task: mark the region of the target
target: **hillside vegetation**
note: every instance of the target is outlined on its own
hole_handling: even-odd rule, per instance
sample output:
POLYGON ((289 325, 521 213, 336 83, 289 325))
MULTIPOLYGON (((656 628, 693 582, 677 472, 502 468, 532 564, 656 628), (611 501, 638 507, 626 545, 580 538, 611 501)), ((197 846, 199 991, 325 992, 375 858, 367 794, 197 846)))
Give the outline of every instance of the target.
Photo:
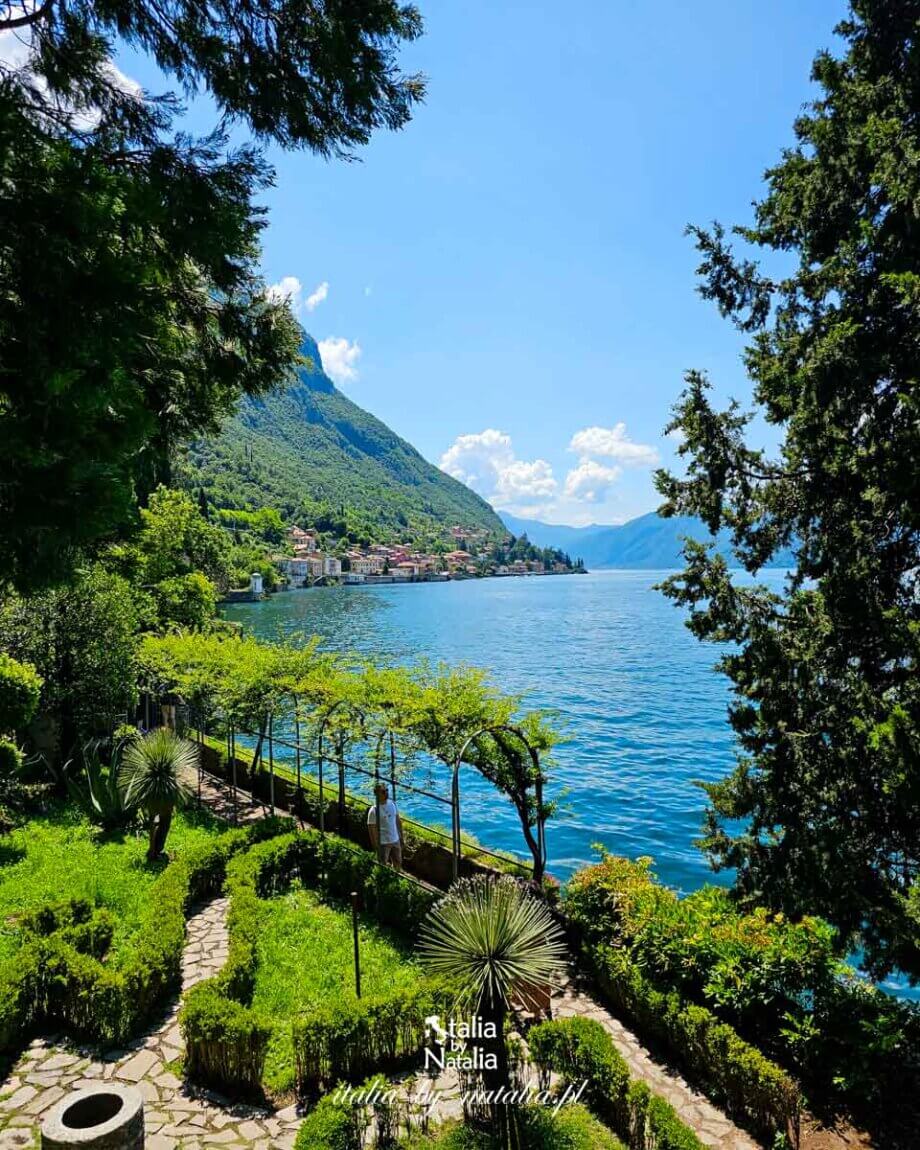
POLYGON ((217 437, 199 440, 191 446, 180 470, 182 482, 191 489, 203 488, 210 503, 220 507, 252 510, 274 506, 288 519, 304 521, 334 531, 334 521, 344 520, 353 534, 382 538, 408 535, 416 539, 439 533, 456 524, 504 536, 508 533, 491 507, 472 491, 434 466, 386 425, 344 396, 324 373, 315 340, 305 336, 301 351, 306 360, 291 385, 258 399, 245 397, 217 437))

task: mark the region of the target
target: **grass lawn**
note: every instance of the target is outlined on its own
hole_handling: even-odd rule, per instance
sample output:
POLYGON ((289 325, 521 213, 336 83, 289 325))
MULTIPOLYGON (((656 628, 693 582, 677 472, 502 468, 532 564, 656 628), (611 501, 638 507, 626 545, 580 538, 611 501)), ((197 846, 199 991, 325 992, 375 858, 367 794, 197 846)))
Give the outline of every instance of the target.
MULTIPOLYGON (((323 903, 315 893, 295 886, 286 894, 264 902, 264 922, 261 936, 253 1006, 277 1024, 268 1052, 264 1078, 267 1088, 281 1094, 294 1086, 294 1062, 289 1021, 300 1013, 322 1005, 355 998, 351 910, 323 903)), ((363 999, 419 986, 424 978, 413 957, 411 947, 392 933, 366 920, 359 928, 363 999)))
MULTIPOLYGON (((81 897, 110 910, 118 919, 113 949, 136 929, 150 888, 167 863, 148 864, 146 860, 147 834, 131 832, 122 837, 102 838, 73 805, 61 804, 0 839, 0 962, 15 953, 19 941, 16 920, 22 913, 50 903, 81 897)), ((167 842, 168 855, 174 859, 185 849, 219 833, 219 823, 191 812, 176 814, 167 842)))

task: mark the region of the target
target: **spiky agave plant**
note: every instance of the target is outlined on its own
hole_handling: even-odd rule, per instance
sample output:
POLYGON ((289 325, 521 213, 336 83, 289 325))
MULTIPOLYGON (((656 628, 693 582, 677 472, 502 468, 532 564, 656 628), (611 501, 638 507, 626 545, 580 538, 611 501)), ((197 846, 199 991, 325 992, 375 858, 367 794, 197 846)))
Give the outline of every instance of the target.
POLYGON ((123 752, 118 777, 126 805, 144 809, 149 817, 149 836, 148 859, 154 861, 162 855, 175 808, 187 802, 193 793, 188 778, 198 765, 198 751, 194 744, 182 738, 168 728, 160 727, 126 746, 123 752))
POLYGON ((480 1042, 483 1055, 482 1082, 490 1125, 498 1145, 516 1145, 518 1131, 508 1106, 499 1099, 511 1087, 510 1069, 504 1035, 504 1023, 514 995, 530 1000, 564 967, 566 951, 562 933, 547 907, 511 877, 494 878, 484 877, 459 881, 429 914, 420 931, 419 953, 424 966, 454 987, 458 1009, 481 1018, 484 1030, 494 1030, 495 1038, 484 1037, 480 1042))

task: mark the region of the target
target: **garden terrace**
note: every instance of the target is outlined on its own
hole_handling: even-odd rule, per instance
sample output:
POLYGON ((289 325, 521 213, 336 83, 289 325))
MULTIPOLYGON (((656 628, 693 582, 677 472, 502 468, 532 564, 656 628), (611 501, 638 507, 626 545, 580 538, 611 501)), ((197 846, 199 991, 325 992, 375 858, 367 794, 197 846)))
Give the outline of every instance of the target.
MULTIPOLYGON (((265 1086, 275 1095, 290 1092, 295 1084, 294 1020, 305 1020, 330 1011, 341 1012, 343 1019, 357 1014, 361 1005, 356 997, 351 909, 322 900, 318 894, 295 883, 287 893, 259 900, 260 924, 252 1005, 253 1010, 267 1018, 290 1020, 288 1025, 275 1025, 268 1046, 264 1077, 265 1086)), ((406 937, 378 926, 368 914, 359 915, 360 976, 363 999, 371 1003, 412 998, 424 989, 427 981, 417 965, 406 937)))
MULTIPOLYGON (((93 909, 103 909, 111 915, 113 934, 109 958, 117 956, 145 919, 151 890, 166 864, 146 862, 146 840, 132 832, 103 836, 76 807, 68 803, 54 803, 46 812, 35 815, 28 823, 6 835, 0 847, 0 963, 14 954, 23 943, 23 926, 41 909, 80 900, 93 909)), ((203 846, 219 833, 220 828, 208 812, 189 811, 178 814, 171 830, 170 853, 175 860, 203 846)))
MULTIPOLYGON (((911 1123, 908 1111, 920 1088, 920 1013, 860 981, 840 958, 834 932, 821 920, 806 918, 796 922, 760 909, 745 913, 723 888, 705 887, 683 898, 656 882, 648 859, 632 861, 605 854, 599 864, 579 871, 565 888, 564 911, 580 944, 582 958, 613 1009, 730 1114, 765 1139, 797 1130, 801 1103, 796 1079, 805 1084, 812 1110, 838 1113, 841 1107, 877 1125, 880 1113, 911 1123)), ((902 1130, 886 1130, 884 1144, 901 1144, 902 1130)))
POLYGON ((444 989, 415 970, 405 946, 380 928, 399 928, 411 936, 432 904, 433 894, 408 879, 381 867, 372 857, 335 836, 306 831, 265 841, 232 862, 228 874, 230 949, 227 963, 219 975, 195 987, 185 1000, 181 1016, 189 1078, 234 1092, 295 1087, 300 1096, 314 1094, 342 1079, 358 1080, 374 1070, 394 1068, 417 1056, 424 1042, 424 1019, 444 1003, 444 989), (348 983, 353 976, 348 916, 334 904, 355 891, 365 917, 369 967, 365 998, 358 999, 348 983), (300 968, 299 964, 320 958, 326 973, 300 968), (285 985, 285 973, 300 969, 299 986, 285 985), (321 893, 323 902, 306 890, 291 889, 292 879, 321 893), (283 970, 264 967, 282 952, 283 970))
POLYGON ((18 852, 0 871, 0 893, 7 909, 6 959, 0 966, 0 1052, 12 1053, 39 1027, 53 1028, 90 1041, 121 1041, 132 1035, 178 985, 187 913, 193 902, 216 892, 222 884, 228 858, 261 836, 277 833, 277 822, 264 821, 246 830, 223 831, 209 818, 190 815, 177 820, 176 857, 165 865, 144 862, 144 843, 126 834, 115 840, 96 838, 70 807, 61 807, 16 834, 18 852))

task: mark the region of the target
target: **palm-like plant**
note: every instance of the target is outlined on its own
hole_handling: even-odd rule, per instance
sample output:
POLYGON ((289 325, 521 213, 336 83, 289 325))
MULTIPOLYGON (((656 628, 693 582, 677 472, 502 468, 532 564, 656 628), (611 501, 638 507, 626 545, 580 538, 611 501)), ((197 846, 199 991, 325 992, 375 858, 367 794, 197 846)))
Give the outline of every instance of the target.
POLYGON ((483 1087, 489 1100, 489 1120, 500 1144, 515 1145, 515 1123, 511 1121, 508 1106, 495 1099, 511 1087, 509 1063, 503 1028, 513 997, 534 1000, 554 975, 564 968, 566 951, 562 933, 546 905, 509 876, 496 879, 484 877, 458 881, 445 898, 433 908, 421 929, 419 945, 420 958, 432 973, 442 977, 455 988, 457 1007, 494 1026, 495 1040, 483 1039, 483 1087))
POLYGON ((149 817, 149 836, 148 859, 152 862, 162 855, 175 808, 185 804, 193 794, 189 777, 199 764, 197 747, 168 728, 159 728, 127 746, 123 752, 118 776, 126 806, 143 808, 149 817))
POLYGON ((83 747, 83 769, 82 776, 73 777, 69 772, 64 776, 69 795, 87 818, 107 831, 121 830, 131 822, 135 814, 134 806, 126 801, 125 793, 120 781, 118 766, 123 750, 124 741, 117 741, 113 744, 111 754, 111 765, 106 766, 103 761, 103 740, 92 740, 83 747))

